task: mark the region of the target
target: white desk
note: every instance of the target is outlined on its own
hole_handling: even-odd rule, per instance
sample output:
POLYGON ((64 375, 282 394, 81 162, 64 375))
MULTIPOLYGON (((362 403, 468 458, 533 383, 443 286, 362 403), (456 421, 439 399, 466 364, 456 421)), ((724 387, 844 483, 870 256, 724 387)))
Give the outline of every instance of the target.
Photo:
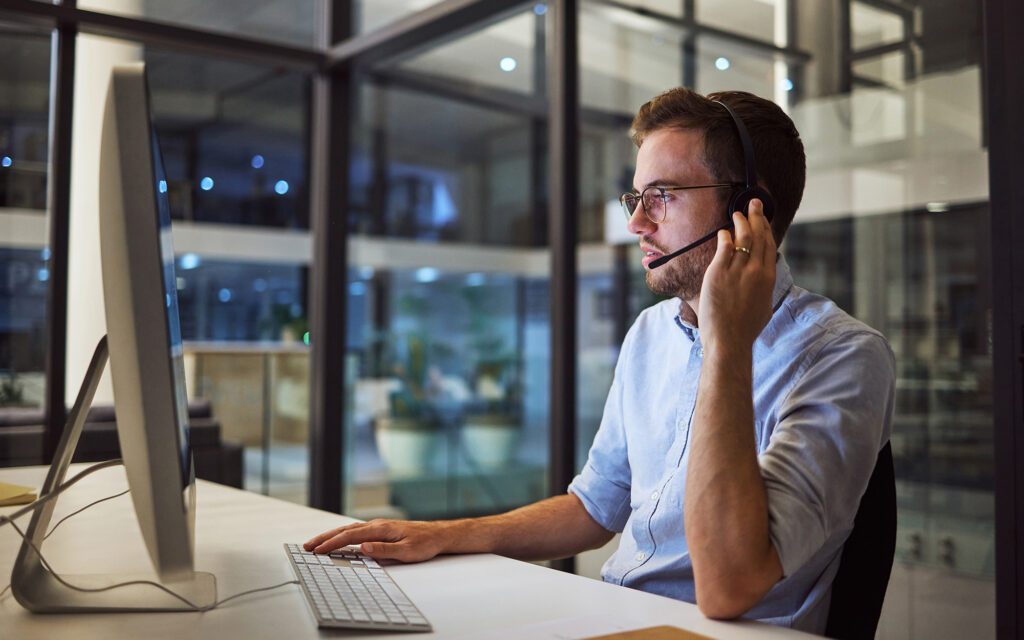
MULTIPOLYGON (((724 623, 707 620, 693 605, 493 555, 445 556, 422 564, 389 566, 390 574, 433 624, 434 634, 390 634, 319 630, 296 584, 245 597, 207 613, 74 614, 36 615, 23 610, 9 592, 0 603, 0 638, 81 640, 121 638, 174 639, 295 639, 328 636, 355 638, 405 637, 410 638, 544 638, 565 621, 591 620, 587 635, 668 623, 716 638, 752 639, 813 637, 756 623, 724 623)), ((199 481, 196 527, 197 568, 217 575, 219 597, 295 578, 281 546, 286 542, 300 542, 345 520, 339 516, 207 482, 199 481)), ((44 556, 59 571, 74 574, 109 571, 134 572, 152 571, 127 495, 92 507, 64 523, 43 547, 44 556)), ((90 502, 126 489, 123 468, 111 468, 88 477, 59 498, 53 521, 90 502)), ((0 529, 0 588, 6 585, 21 540, 9 525, 0 529)), ((0 480, 39 487, 45 475, 45 467, 0 469, 0 480)), ((0 508, 0 512, 9 513, 15 508, 0 508)), ((71 475, 84 465, 73 465, 71 475)), ((27 526, 27 517, 18 525, 27 526)))

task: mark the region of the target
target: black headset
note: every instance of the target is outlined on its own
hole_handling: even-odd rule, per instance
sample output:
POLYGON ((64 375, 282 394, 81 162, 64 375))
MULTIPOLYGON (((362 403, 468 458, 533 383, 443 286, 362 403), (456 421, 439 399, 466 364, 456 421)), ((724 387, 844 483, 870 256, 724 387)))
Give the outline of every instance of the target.
POLYGON ((768 191, 757 185, 757 177, 756 164, 752 141, 743 122, 726 103, 716 100, 714 102, 724 107, 731 117, 739 136, 743 149, 745 169, 745 185, 734 190, 730 198, 726 213, 730 220, 733 212, 739 211, 746 215, 750 201, 755 198, 760 199, 763 205, 763 212, 769 223, 773 218, 775 206, 774 200, 768 191))
POLYGON ((724 107, 731 117, 737 131, 743 149, 745 170, 745 183, 736 186, 730 196, 725 215, 729 221, 703 237, 672 253, 661 257, 651 262, 649 268, 654 269, 714 238, 720 230, 732 228, 732 213, 738 211, 748 216, 748 207, 751 200, 756 198, 762 201, 762 210, 767 220, 772 221, 775 209, 774 199, 768 191, 757 184, 756 162, 752 142, 745 126, 742 121, 727 104, 718 100, 712 101, 724 107))

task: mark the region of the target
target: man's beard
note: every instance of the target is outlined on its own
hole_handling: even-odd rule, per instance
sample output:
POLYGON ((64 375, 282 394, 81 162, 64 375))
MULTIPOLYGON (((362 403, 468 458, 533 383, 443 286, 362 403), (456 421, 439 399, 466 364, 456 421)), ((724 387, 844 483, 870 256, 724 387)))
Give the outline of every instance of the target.
POLYGON ((717 238, 712 239, 656 269, 649 269, 645 274, 647 286, 656 295, 677 297, 685 301, 696 299, 699 295, 706 270, 712 261, 717 249, 717 238))

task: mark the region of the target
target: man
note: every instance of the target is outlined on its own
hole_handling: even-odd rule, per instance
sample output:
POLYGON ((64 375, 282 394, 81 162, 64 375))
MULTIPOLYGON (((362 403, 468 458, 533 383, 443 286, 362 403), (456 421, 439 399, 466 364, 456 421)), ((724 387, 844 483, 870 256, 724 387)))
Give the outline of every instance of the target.
POLYGON ((602 569, 603 580, 693 602, 710 618, 746 617, 820 633, 825 629, 832 578, 878 454, 889 437, 894 398, 895 361, 885 338, 823 298, 793 285, 788 266, 776 251, 800 203, 805 179, 804 149, 792 121, 773 103, 742 92, 726 92, 704 97, 681 87, 658 96, 638 111, 631 133, 638 150, 633 194, 626 194, 629 230, 638 237, 651 290, 674 297, 642 311, 623 343, 601 425, 584 468, 564 494, 499 516, 443 522, 375 521, 338 528, 311 539, 305 548, 322 552, 357 543, 369 556, 415 562, 443 553, 489 552, 529 560, 565 557, 606 544, 616 531, 623 533, 619 548, 602 569), (771 194, 777 206, 770 226, 757 199, 747 213, 725 211, 730 189, 719 185, 740 182, 744 165, 738 135, 727 110, 712 100, 724 101, 744 121, 754 145, 759 184, 771 194), (648 264, 726 224, 730 215, 735 228, 652 271, 648 264))

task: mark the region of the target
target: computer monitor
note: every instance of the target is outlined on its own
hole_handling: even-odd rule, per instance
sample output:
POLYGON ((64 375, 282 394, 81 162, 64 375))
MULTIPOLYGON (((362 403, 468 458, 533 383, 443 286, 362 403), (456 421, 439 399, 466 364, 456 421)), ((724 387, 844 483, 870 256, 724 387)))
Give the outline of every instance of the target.
MULTIPOLYGON (((150 122, 149 100, 144 64, 138 63, 113 68, 104 113, 100 154, 99 214, 102 273, 108 335, 99 345, 51 467, 43 494, 59 485, 65 475, 109 349, 118 435, 133 505, 146 546, 160 581, 201 607, 215 600, 214 576, 194 571, 195 481, 189 438, 187 407, 166 180, 157 141, 150 122)), ((18 601, 33 611, 57 611, 191 609, 148 584, 91 594, 69 589, 51 577, 32 550, 23 546, 11 584, 18 601)), ((35 513, 27 537, 40 544, 52 510, 52 502, 35 513)), ((110 574, 100 580, 109 584, 139 577, 110 574)))

